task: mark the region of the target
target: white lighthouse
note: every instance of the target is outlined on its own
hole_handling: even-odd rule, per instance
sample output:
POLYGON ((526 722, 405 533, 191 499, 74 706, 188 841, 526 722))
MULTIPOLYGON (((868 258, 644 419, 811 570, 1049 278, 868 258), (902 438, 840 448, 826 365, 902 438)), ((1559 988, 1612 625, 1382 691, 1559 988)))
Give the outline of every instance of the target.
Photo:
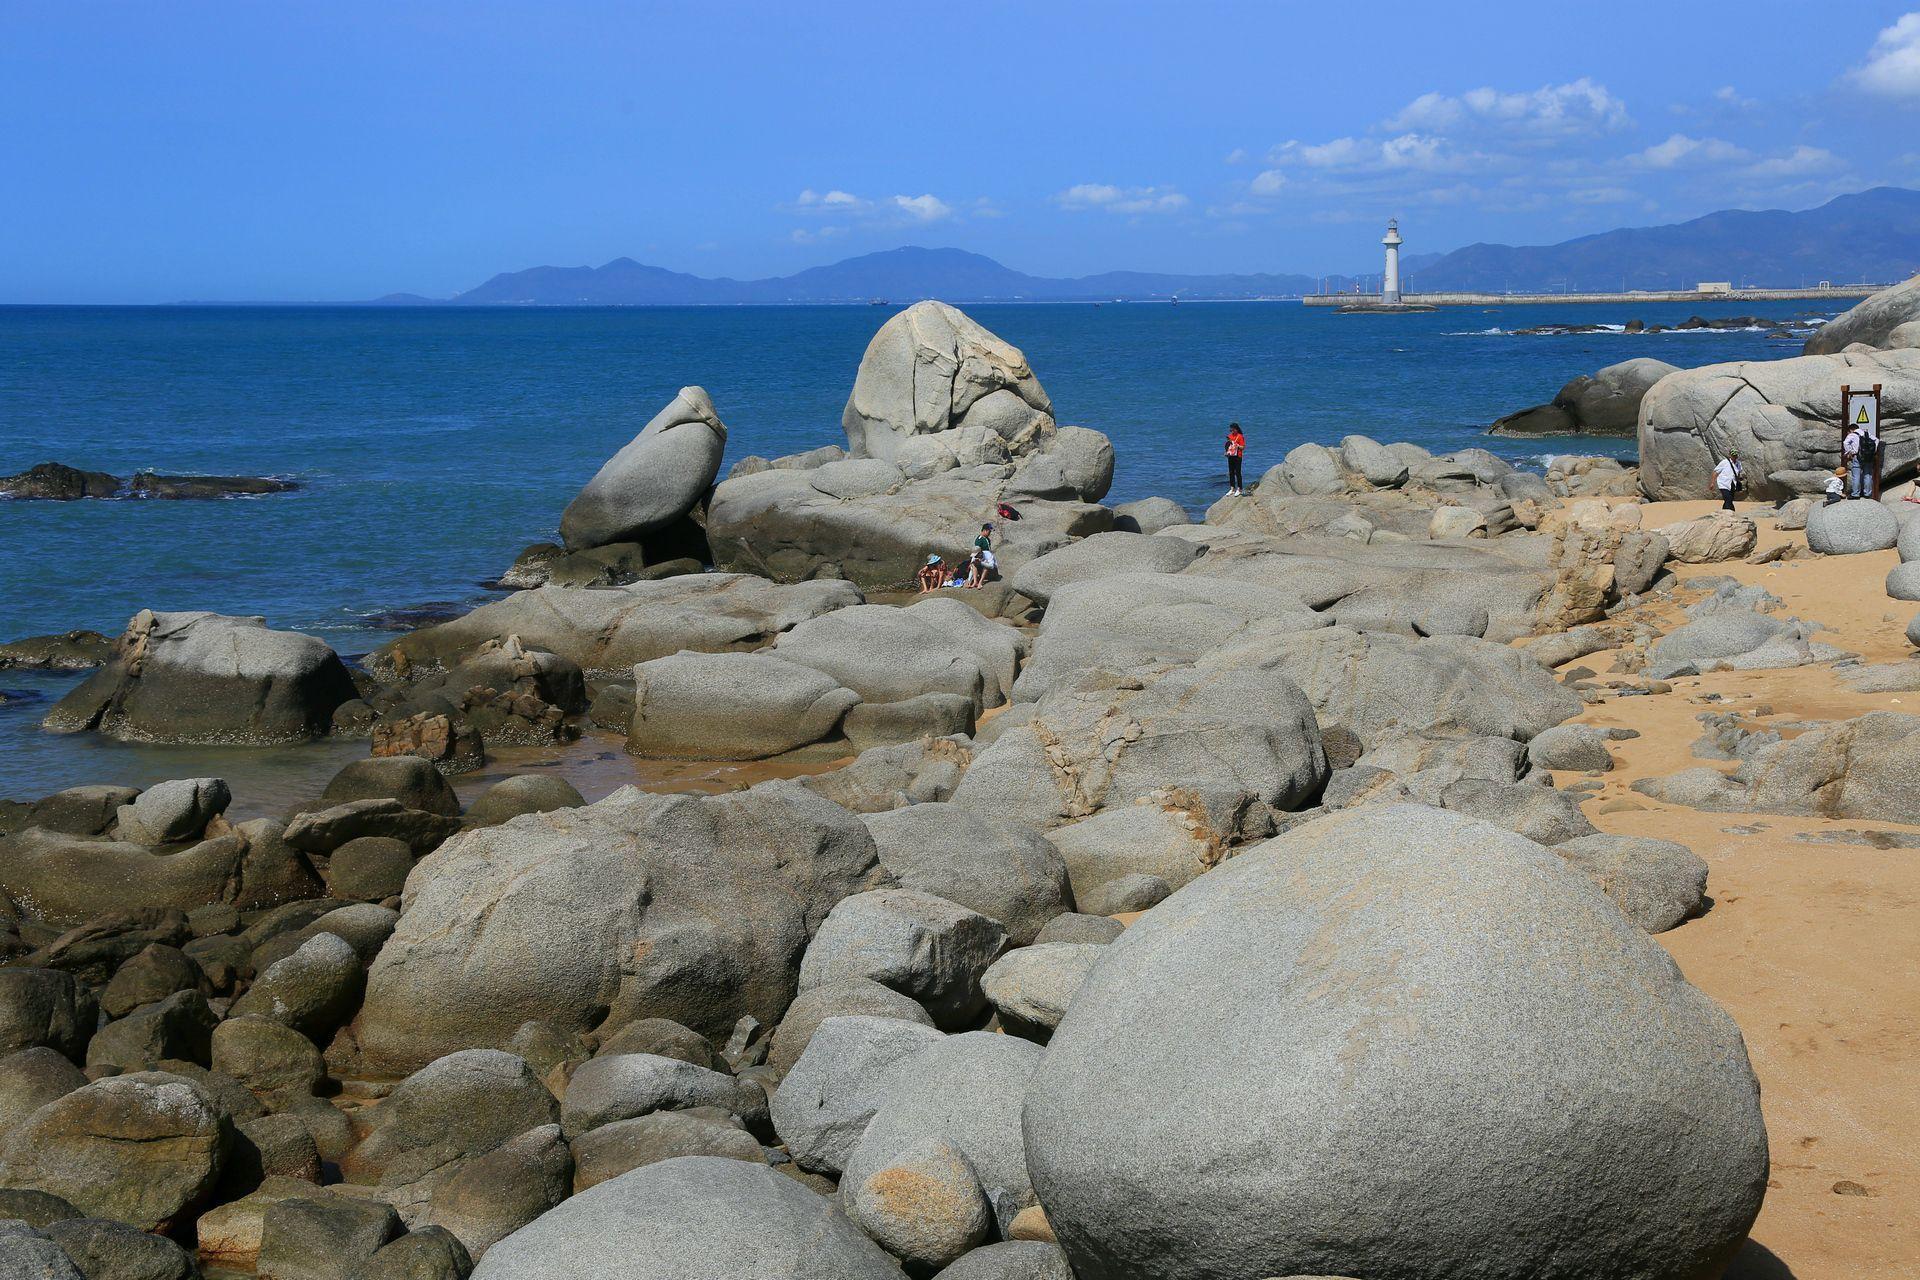
POLYGON ((1381 302, 1387 305, 1399 305, 1402 300, 1399 272, 1399 249, 1403 241, 1397 229, 1397 219, 1389 219, 1387 231, 1382 242, 1385 247, 1385 261, 1381 302))

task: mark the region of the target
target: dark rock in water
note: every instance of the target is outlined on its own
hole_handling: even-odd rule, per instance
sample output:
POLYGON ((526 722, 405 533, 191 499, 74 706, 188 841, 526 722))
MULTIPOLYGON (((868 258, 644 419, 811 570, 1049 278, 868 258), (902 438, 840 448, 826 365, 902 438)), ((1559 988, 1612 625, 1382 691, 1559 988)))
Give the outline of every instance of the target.
POLYGON ((230 497, 266 495, 292 491, 300 488, 296 482, 270 477, 168 476, 142 472, 134 475, 128 483, 128 496, 134 498, 173 500, 204 500, 230 497))
POLYGON ((21 473, 0 478, 0 495, 16 499, 55 500, 73 500, 83 498, 111 498, 118 494, 121 481, 108 473, 82 471, 62 464, 49 462, 36 465, 21 473))
POLYGON ((60 700, 42 723, 55 732, 94 730, 125 741, 266 745, 306 740, 326 735, 334 708, 358 695, 351 677, 333 649, 314 637, 266 628, 264 619, 199 612, 158 613, 144 609, 130 621, 112 660, 60 700))
POLYGON ((433 601, 414 606, 386 610, 366 616, 363 620, 366 626, 380 630, 403 632, 438 624, 462 616, 470 610, 471 605, 452 601, 433 601))
POLYGON ((97 631, 78 630, 59 634, 31 637, 0 645, 0 669, 80 670, 98 667, 111 660, 114 642, 97 631))
POLYGON ((1488 434, 1504 436, 1571 435, 1578 433, 1579 425, 1569 412, 1557 404, 1549 403, 1524 409, 1497 419, 1488 430, 1488 434))
POLYGON ((275 478, 236 476, 167 476, 143 471, 126 480, 103 472, 84 471, 51 461, 37 465, 20 474, 0 477, 0 497, 24 500, 130 499, 199 500, 280 493, 300 488, 296 482, 275 478))
POLYGON ((523 550, 510 568, 495 581, 483 584, 495 589, 523 590, 546 585, 574 587, 615 586, 703 571, 713 558, 706 538, 704 498, 691 512, 635 541, 625 541, 571 551, 552 543, 535 543, 523 550))
POLYGON ((1564 385, 1550 403, 1505 416, 1492 424, 1487 434, 1502 436, 1529 436, 1573 434, 1627 436, 1635 434, 1640 403, 1648 390, 1664 376, 1677 371, 1676 366, 1649 358, 1639 358, 1607 366, 1591 376, 1579 376, 1564 385))

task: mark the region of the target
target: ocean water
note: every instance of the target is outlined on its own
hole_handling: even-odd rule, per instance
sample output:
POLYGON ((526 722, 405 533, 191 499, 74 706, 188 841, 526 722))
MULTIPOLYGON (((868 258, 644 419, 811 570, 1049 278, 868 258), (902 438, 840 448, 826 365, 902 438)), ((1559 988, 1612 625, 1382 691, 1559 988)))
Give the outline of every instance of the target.
MULTIPOLYGON (((844 442, 839 415, 869 336, 897 307, 715 309, 0 308, 0 475, 50 460, 99 471, 289 475, 304 486, 297 494, 212 502, 0 502, 0 637, 88 627, 114 635, 140 607, 263 614, 271 625, 320 634, 349 656, 378 643, 369 615, 431 602, 476 603, 522 545, 555 536, 564 504, 683 384, 706 386, 730 431, 726 462, 844 442)), ((1812 316, 1803 303, 1452 308, 1418 316, 1341 315, 1286 303, 969 306, 969 314, 1024 350, 1063 421, 1105 430, 1118 453, 1112 502, 1162 493, 1198 511, 1225 491, 1220 442, 1229 419, 1247 430, 1250 479, 1298 443, 1358 433, 1444 450, 1478 444, 1516 459, 1549 452, 1629 452, 1631 441, 1491 441, 1480 434, 1496 416, 1548 399, 1567 378, 1641 354, 1683 365, 1796 355, 1800 346, 1753 331, 1519 336, 1512 330, 1551 323, 1676 323, 1691 315, 1812 316)), ((281 793, 298 790, 365 747, 344 743, 286 752, 189 752, 65 739, 38 731, 37 720, 72 677, 0 671, 0 797, 26 797, 85 782, 144 782, 210 770, 281 793)))

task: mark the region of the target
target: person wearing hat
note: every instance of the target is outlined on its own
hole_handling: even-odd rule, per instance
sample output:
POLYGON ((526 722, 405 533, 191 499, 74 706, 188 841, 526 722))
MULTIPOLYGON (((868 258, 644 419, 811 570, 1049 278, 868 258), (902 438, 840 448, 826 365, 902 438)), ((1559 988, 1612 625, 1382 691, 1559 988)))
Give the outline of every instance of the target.
POLYGON ((918 573, 919 590, 921 594, 935 593, 945 585, 947 576, 941 557, 932 553, 918 573))
POLYGON ((1729 450, 1728 454, 1718 462, 1714 470, 1714 480, 1722 501, 1722 510, 1734 511, 1733 495, 1741 482, 1742 473, 1737 450, 1729 450))

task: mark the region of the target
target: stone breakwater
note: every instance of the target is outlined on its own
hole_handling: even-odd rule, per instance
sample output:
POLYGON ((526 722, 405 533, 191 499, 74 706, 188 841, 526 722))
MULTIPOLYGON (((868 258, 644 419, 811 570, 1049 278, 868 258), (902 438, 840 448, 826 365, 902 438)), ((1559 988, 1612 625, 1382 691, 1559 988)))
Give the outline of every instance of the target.
MULTIPOLYGON (((1113 451, 1100 432, 1063 424, 1022 354, 953 309, 924 303, 887 322, 862 359, 839 444, 717 472, 726 428, 706 391, 687 387, 566 507, 562 545, 529 548, 510 596, 395 639, 354 669, 319 641, 225 615, 142 612, 115 642, 79 634, 8 646, 19 662, 99 666, 47 715, 48 728, 152 742, 261 743, 365 735, 372 750, 284 815, 234 822, 224 780, 88 786, 0 806, 0 1218, 0 1262, 63 1278, 138 1252, 158 1275, 209 1265, 363 1277, 1219 1277, 1698 1277, 1739 1253, 1770 1186, 1769 1136, 1741 1029, 1654 941, 1713 921, 1709 863, 1686 843, 1617 828, 1616 761, 1641 735, 1611 720, 1682 697, 1675 686, 1817 668, 1915 687, 1749 575, 1909 551, 1898 514, 1875 503, 1724 513, 1647 505, 1635 466, 1579 457, 1527 474, 1478 449, 1443 455, 1359 436, 1301 447, 1198 523, 1162 500, 1104 507, 1113 451), (587 725, 618 733, 645 759, 806 763, 801 776, 698 797, 624 789, 594 804, 554 776, 509 776, 463 806, 447 780, 501 743, 553 743, 587 725), (927 555, 960 556, 988 521, 1001 574, 984 588, 896 596, 927 555)), ((1641 778, 1630 794, 1686 809, 1919 820, 1900 804, 1919 718, 1884 711, 1787 735, 1717 718, 1695 750, 1737 764, 1641 778)))

